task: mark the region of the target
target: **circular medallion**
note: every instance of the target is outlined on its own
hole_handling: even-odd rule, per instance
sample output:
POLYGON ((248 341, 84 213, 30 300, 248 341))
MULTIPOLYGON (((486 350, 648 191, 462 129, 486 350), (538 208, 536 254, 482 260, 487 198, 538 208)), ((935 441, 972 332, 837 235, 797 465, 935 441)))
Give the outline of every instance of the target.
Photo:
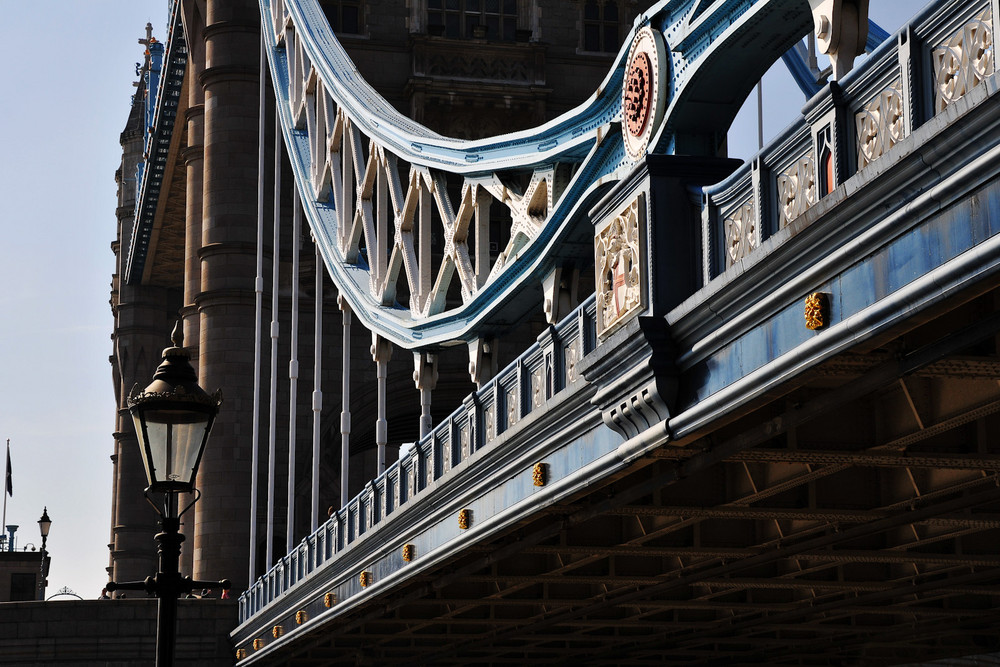
POLYGON ((647 26, 638 31, 630 48, 623 85, 621 102, 622 118, 622 130, 626 151, 632 159, 639 160, 645 154, 650 140, 665 112, 665 69, 667 62, 666 51, 660 34, 647 26))
POLYGON ((627 129, 630 135, 634 137, 641 137, 649 117, 652 101, 652 87, 650 63, 648 55, 640 51, 632 61, 625 83, 625 93, 623 103, 623 114, 627 129))

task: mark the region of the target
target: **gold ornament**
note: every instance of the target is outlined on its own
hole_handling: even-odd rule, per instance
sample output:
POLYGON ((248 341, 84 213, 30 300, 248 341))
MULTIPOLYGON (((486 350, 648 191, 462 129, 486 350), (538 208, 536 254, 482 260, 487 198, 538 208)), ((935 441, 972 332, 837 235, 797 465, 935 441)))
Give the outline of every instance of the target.
POLYGON ((540 487, 545 485, 547 481, 547 465, 544 463, 537 463, 534 465, 532 477, 534 486, 540 487))
POLYGON ((470 509, 463 509, 459 512, 458 519, 458 523, 460 529, 464 530, 469 528, 471 524, 471 515, 472 513, 470 509))
POLYGON ((816 292, 811 294, 806 298, 805 305, 805 317, 806 327, 811 330, 815 330, 825 326, 828 302, 826 293, 816 292))

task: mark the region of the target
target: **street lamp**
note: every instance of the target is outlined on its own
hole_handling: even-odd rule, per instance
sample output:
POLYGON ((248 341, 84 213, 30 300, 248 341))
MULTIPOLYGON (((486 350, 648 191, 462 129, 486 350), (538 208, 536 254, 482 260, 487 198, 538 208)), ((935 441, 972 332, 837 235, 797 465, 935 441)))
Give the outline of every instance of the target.
POLYGON ((185 538, 179 531, 181 517, 201 496, 194 483, 200 461, 221 402, 221 392, 210 395, 198 385, 196 373, 189 363, 190 356, 183 347, 183 334, 178 321, 171 336, 173 346, 164 350, 161 363, 155 371, 152 382, 142 391, 136 384, 127 401, 132 414, 149 485, 145 491, 146 497, 160 515, 161 532, 154 536, 158 544, 159 572, 141 582, 109 582, 108 590, 144 590, 158 598, 156 649, 156 667, 172 666, 176 628, 177 597, 198 588, 213 587, 229 588, 229 581, 203 582, 180 576, 178 564, 181 546, 185 538), (195 493, 195 498, 178 512, 179 493, 195 493), (150 494, 163 494, 162 502, 159 506, 150 498, 150 494))
POLYGON ((43 508, 43 513, 38 522, 40 533, 42 539, 41 546, 41 560, 38 599, 45 600, 45 590, 47 583, 46 542, 52 522, 47 513, 47 506, 43 508))
POLYGON ((45 551, 46 542, 51 526, 52 522, 47 513, 47 506, 43 508, 43 514, 38 521, 39 528, 42 541, 42 551, 45 551))

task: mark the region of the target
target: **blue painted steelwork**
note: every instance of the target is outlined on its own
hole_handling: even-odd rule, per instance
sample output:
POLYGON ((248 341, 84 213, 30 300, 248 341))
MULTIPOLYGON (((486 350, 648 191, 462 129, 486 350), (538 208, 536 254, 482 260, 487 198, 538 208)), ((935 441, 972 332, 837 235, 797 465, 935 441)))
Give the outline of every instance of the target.
MULTIPOLYGON (((434 561, 434 554, 443 554, 460 534, 469 536, 496 525, 502 518, 516 515, 512 508, 525 502, 541 503, 541 490, 532 484, 531 471, 541 450, 519 451, 508 444, 551 415, 550 410, 561 402, 575 401, 590 417, 565 417, 578 435, 569 441, 549 436, 544 457, 553 479, 569 479, 581 465, 607 465, 603 458, 613 454, 622 439, 607 429, 595 429, 600 420, 576 394, 586 384, 575 370, 575 362, 595 347, 595 298, 591 297, 473 395, 423 439, 406 449, 384 474, 369 482, 365 489, 272 567, 240 597, 240 622, 246 621, 301 582, 311 581, 341 564, 347 551, 360 545, 376 551, 366 562, 380 583, 404 566, 392 542, 362 540, 367 533, 407 521, 406 540, 414 544, 423 565, 434 561), (522 459, 515 467, 519 473, 469 501, 476 521, 476 531, 462 532, 453 521, 430 516, 421 502, 430 491, 440 495, 444 483, 454 486, 453 470, 469 469, 473 459, 480 460, 486 455, 522 459), (537 401, 522 399, 540 392, 537 401)), ((333 590, 340 601, 347 601, 363 592, 352 569, 339 571, 336 585, 325 582, 325 590, 333 590)), ((554 496, 555 484, 543 495, 554 496)), ((319 608, 309 615, 319 616, 319 608)))
MULTIPOLYGON (((619 129, 622 79, 631 36, 617 56, 617 61, 593 97, 569 113, 536 129, 472 142, 444 138, 402 116, 362 80, 334 36, 316 0, 260 0, 262 20, 275 29, 267 38, 267 52, 287 147, 306 214, 331 275, 365 327, 408 349, 431 347, 456 340, 472 340, 499 319, 524 289, 537 286, 545 274, 557 265, 561 243, 589 227, 586 211, 603 189, 634 164, 626 157, 619 129), (377 280, 367 254, 344 246, 345 222, 356 219, 353 201, 342 202, 336 177, 331 190, 314 188, 315 170, 327 161, 322 138, 313 137, 315 121, 299 105, 322 105, 305 91, 319 82, 340 122, 347 121, 369 142, 368 154, 376 148, 433 177, 442 172, 464 177, 466 184, 499 187, 501 170, 535 171, 571 164, 575 171, 533 236, 511 246, 508 262, 494 269, 485 284, 471 292, 462 305, 443 312, 420 311, 372 293, 377 280), (348 207, 347 217, 338 208, 348 207)), ((647 25, 660 33, 668 46, 670 64, 665 70, 669 107, 655 142, 658 151, 714 155, 749 89, 764 71, 809 30, 812 18, 802 0, 731 0, 715 3, 694 16, 694 0, 662 0, 637 20, 632 36, 647 25)), ((355 156, 359 182, 366 166, 355 156)), ((339 152, 328 158, 332 164, 343 159, 339 152)), ((353 192, 353 180, 343 191, 353 192)))
POLYGON ((187 50, 181 21, 179 0, 172 0, 166 54, 163 44, 158 42, 149 45, 151 64, 144 78, 146 101, 144 116, 144 149, 143 162, 137 165, 137 192, 132 234, 125 271, 125 281, 132 282, 141 280, 157 208, 175 123, 187 61, 187 50))
MULTIPOLYGON (((136 165, 135 180, 137 188, 142 184, 148 161, 148 157, 145 153, 154 128, 160 78, 162 67, 164 47, 160 42, 151 41, 146 47, 147 61, 142 70, 143 112, 144 155, 143 160, 136 165)), ((137 200, 141 192, 137 191, 137 200)))
MULTIPOLYGON (((609 434, 588 407, 594 387, 572 377, 570 360, 595 348, 592 299, 553 329, 409 451, 330 520, 251 587, 240 599, 240 626, 234 634, 240 642, 308 604, 311 618, 330 618, 376 595, 379 585, 391 586, 415 570, 393 550, 413 538, 418 553, 442 558, 461 547, 458 529, 440 517, 419 516, 404 504, 416 494, 434 493, 432 508, 472 507, 476 516, 494 528, 517 503, 533 496, 522 477, 497 474, 516 455, 524 462, 544 459, 552 465, 552 477, 575 484, 607 473, 650 448, 695 433, 827 359, 886 331, 983 281, 994 281, 1000 273, 1000 147, 996 141, 998 77, 993 73, 951 105, 949 111, 914 124, 898 145, 841 179, 834 191, 796 218, 779 227, 777 207, 765 208, 758 222, 772 231, 757 250, 728 268, 714 268, 701 289, 667 314, 682 389, 677 411, 667 421, 616 447, 596 433, 577 432, 559 449, 538 439, 564 435, 553 423, 571 413, 584 429, 609 434), (803 297, 814 290, 830 294, 829 322, 817 332, 803 326, 803 297), (552 387, 540 406, 521 404, 533 387, 552 387), (376 587, 366 590, 354 579, 358 568, 371 566, 376 587), (328 609, 322 606, 323 591, 333 591, 340 606, 328 609), (513 404, 511 423, 503 416, 513 404)), ((939 39, 983 9, 981 4, 964 0, 924 13, 903 30, 916 36, 925 51, 910 52, 902 39, 887 42, 836 87, 836 102, 844 114, 856 119, 915 59, 923 63, 939 39)), ((767 180, 813 149, 813 124, 822 125, 834 104, 833 87, 811 102, 805 117, 780 135, 749 164, 724 182, 705 191, 709 213, 706 232, 709 242, 723 234, 722 208, 768 186, 767 180)), ((929 107, 938 81, 926 70, 907 87, 906 109, 929 107)), ((840 132, 835 148, 840 154, 858 151, 857 136, 840 132)))

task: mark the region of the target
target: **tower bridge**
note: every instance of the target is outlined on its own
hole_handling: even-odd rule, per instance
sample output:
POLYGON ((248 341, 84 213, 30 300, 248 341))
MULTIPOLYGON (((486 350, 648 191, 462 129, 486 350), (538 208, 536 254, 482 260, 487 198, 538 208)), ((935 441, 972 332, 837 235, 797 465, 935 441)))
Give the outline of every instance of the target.
MULTIPOLYGON (((140 101, 160 109, 146 145, 166 140, 163 169, 147 167, 121 242, 121 302, 166 292, 159 315, 179 307, 199 349, 201 384, 237 397, 203 464, 188 567, 197 576, 235 565, 248 573, 232 638, 238 664, 785 664, 794 665, 909 664, 997 651, 1000 505, 1000 158, 994 0, 934 1, 891 36, 868 26, 866 2, 665 0, 641 9, 595 90, 575 108, 536 127, 484 139, 453 139, 420 124, 368 84, 348 53, 353 37, 333 32, 357 4, 267 0, 229 13, 209 3, 175 3, 167 54, 189 54, 185 67, 169 65, 140 101), (725 133, 756 80, 783 56, 812 95, 794 122, 746 162, 725 157, 725 133), (832 67, 817 78, 798 41, 814 32, 832 67), (259 79, 245 56, 260 36, 259 79), (178 200, 184 183, 187 216, 170 218, 178 200)), ((407 7, 411 38, 446 50, 449 26, 432 1, 407 7)), ((532 49, 540 44, 539 3, 517 3, 509 19, 532 49)), ((423 81, 424 65, 414 64, 408 90, 441 90, 449 76, 423 81)), ((123 330, 116 339, 120 351, 137 341, 123 330)))

